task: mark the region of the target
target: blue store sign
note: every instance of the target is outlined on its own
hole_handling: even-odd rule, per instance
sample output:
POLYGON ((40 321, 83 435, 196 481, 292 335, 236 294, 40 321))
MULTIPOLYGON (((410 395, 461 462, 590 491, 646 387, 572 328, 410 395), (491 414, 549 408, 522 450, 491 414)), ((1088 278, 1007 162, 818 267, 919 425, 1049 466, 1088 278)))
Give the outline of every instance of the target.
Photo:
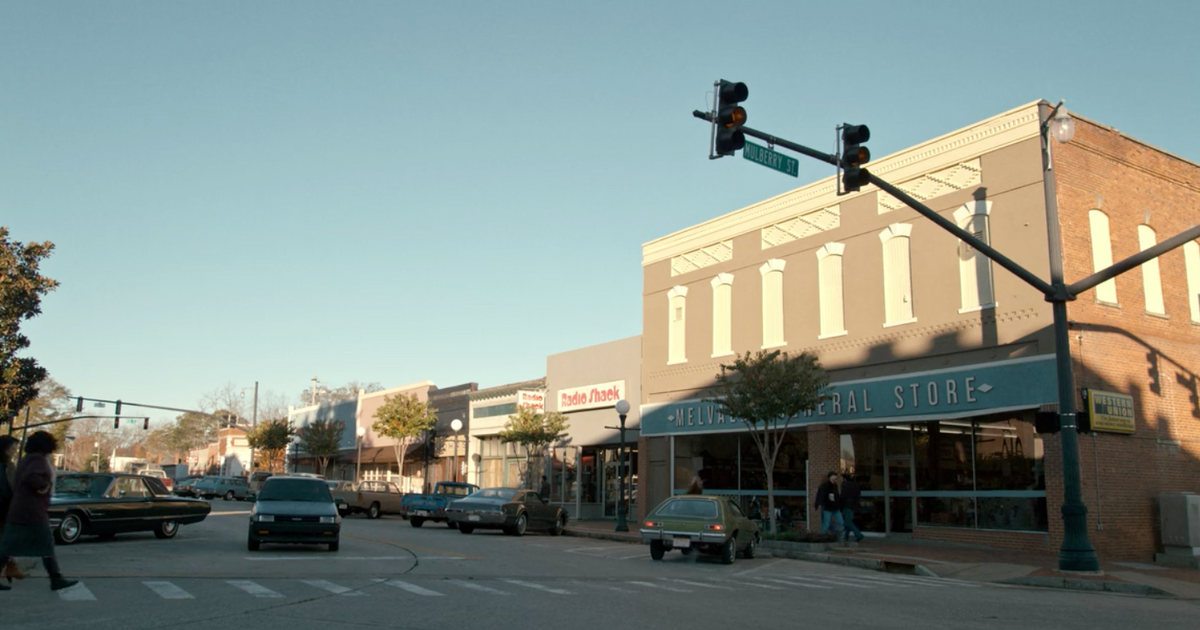
MULTIPOLYGON (((1036 407, 1057 401, 1055 360, 1052 354, 967 367, 916 373, 900 376, 831 383, 829 398, 815 409, 793 419, 789 426, 819 423, 850 423, 939 420, 1036 407)), ((669 403, 648 404, 641 407, 641 434, 645 436, 733 431, 746 429, 741 421, 720 413, 715 404, 696 399, 669 403)))

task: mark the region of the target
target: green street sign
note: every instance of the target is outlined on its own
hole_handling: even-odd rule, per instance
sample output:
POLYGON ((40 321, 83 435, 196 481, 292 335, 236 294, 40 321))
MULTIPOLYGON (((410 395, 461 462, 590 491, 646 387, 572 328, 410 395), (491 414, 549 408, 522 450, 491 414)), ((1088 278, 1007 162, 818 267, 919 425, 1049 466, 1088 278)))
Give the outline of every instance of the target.
POLYGON ((745 159, 762 165, 793 177, 798 177, 798 160, 748 141, 744 145, 742 154, 745 159))

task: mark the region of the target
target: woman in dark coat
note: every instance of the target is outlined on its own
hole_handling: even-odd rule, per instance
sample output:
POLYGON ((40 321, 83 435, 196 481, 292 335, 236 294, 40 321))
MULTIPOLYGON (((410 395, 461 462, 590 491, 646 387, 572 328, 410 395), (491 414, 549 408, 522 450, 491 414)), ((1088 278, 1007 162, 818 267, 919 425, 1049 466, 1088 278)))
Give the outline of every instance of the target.
MULTIPOLYGON (((18 440, 9 436, 0 436, 0 541, 3 540, 4 527, 8 512, 13 496, 13 487, 15 476, 15 464, 14 460, 18 447, 18 440)), ((10 582, 14 579, 20 579, 25 577, 17 565, 15 561, 11 560, 0 565, 0 577, 10 582)))
MULTIPOLYGON (((59 590, 75 585, 77 581, 64 578, 59 568, 55 554, 53 534, 49 525, 48 510, 54 483, 54 471, 49 457, 57 448, 57 441, 49 432, 37 431, 26 440, 26 455, 17 468, 13 485, 13 498, 9 507, 3 538, 0 542, 0 566, 5 565, 13 556, 30 557, 41 557, 49 576, 52 590, 59 590)), ((0 585, 0 590, 8 590, 12 587, 0 585)))

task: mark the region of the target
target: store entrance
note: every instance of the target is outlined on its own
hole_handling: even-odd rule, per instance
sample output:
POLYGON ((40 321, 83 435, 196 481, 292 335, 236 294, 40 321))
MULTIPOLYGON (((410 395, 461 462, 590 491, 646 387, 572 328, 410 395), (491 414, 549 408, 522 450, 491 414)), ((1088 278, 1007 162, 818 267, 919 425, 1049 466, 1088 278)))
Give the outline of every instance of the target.
POLYGON ((886 461, 886 474, 888 482, 885 488, 885 497, 887 528, 887 533, 911 533, 913 525, 913 516, 915 509, 912 480, 913 480, 912 461, 911 456, 887 456, 886 461))

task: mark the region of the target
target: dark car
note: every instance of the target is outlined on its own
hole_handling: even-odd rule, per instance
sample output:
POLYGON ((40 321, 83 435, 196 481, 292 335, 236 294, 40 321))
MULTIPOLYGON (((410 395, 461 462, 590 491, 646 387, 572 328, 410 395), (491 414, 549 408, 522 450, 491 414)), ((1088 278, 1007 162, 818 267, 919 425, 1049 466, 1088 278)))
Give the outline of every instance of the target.
POLYGON ((172 493, 178 496, 193 497, 197 496, 194 490, 195 484, 201 480, 202 476, 190 476, 184 479, 176 481, 172 489, 172 493))
POLYGON ((257 494, 257 499, 251 512, 248 536, 248 550, 257 551, 262 543, 291 543, 326 544, 331 552, 339 549, 341 517, 325 481, 317 478, 276 475, 264 481, 257 494))
POLYGON ((522 536, 529 528, 548 531, 552 535, 561 535, 567 525, 568 517, 566 510, 546 503, 535 491, 511 488, 491 488, 480 490, 448 505, 445 511, 448 521, 466 535, 478 528, 501 529, 508 535, 522 536))
POLYGON ((119 533, 151 531, 160 539, 172 538, 177 534, 179 526, 204 521, 212 507, 204 501, 172 496, 159 479, 134 475, 97 473, 63 474, 57 477, 49 511, 51 526, 59 543, 72 544, 84 536, 94 535, 109 539, 119 533))

